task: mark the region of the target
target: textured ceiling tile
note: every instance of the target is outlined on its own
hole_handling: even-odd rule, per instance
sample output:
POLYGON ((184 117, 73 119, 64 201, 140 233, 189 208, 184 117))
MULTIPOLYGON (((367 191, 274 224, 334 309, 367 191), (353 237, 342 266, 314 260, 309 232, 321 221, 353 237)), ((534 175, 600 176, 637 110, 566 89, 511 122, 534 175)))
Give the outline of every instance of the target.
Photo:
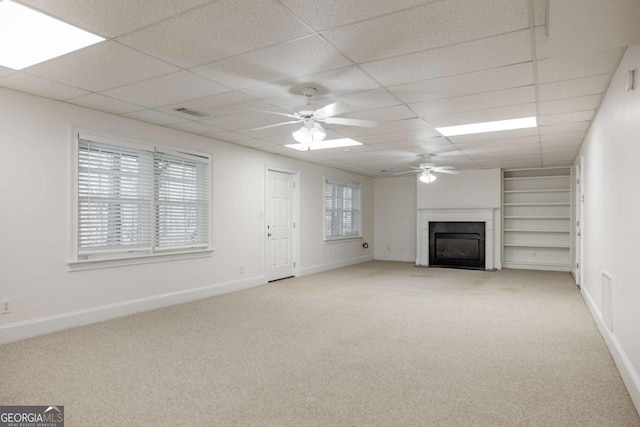
POLYGON ((235 89, 241 89, 261 85, 267 82, 274 82, 348 66, 352 64, 322 38, 315 36, 310 36, 234 57, 193 68, 192 71, 196 73, 235 89))
POLYGON ((536 107, 535 103, 526 104, 489 109, 478 111, 432 116, 425 116, 424 118, 431 126, 438 127, 451 126, 492 121, 505 120, 518 118, 536 116, 536 107))
POLYGON ((549 37, 545 33, 544 27, 537 27, 535 30, 536 55, 537 60, 545 59, 549 58, 549 37))
POLYGON ((247 129, 279 123, 288 120, 285 118, 259 112, 249 111, 244 113, 209 119, 199 120, 203 123, 223 130, 230 130, 247 129))
POLYGON ((281 0, 281 2, 312 27, 316 30, 321 30, 372 18, 430 2, 435 0, 366 0, 366 3, 361 0, 329 0, 319 1, 297 0, 281 0))
POLYGON ((151 6, 149 0, 61 0, 56 1, 48 0, 21 0, 21 2, 37 8, 66 22, 100 35, 111 38, 146 26, 210 1, 211 0, 154 0, 151 6))
POLYGON ((186 71, 180 71, 171 74, 147 80, 104 92, 105 95, 132 103, 149 107, 158 107, 212 95, 227 91, 228 89, 215 83, 193 74, 186 71))
POLYGON ((543 137, 546 135, 561 134, 568 133, 581 132, 585 132, 588 128, 591 122, 580 122, 576 123, 564 124, 558 125, 544 126, 540 127, 540 133, 543 137))
POLYGON ((589 95, 586 96, 571 98, 541 102, 539 104, 539 111, 541 115, 549 114, 553 114, 573 112, 589 110, 595 110, 598 106, 602 95, 589 95))
POLYGON ((376 90, 372 90, 334 97, 332 101, 340 101, 346 103, 354 111, 360 111, 393 106, 401 103, 392 95, 384 89, 378 89, 376 90))
POLYGON ((611 73, 616 67, 621 50, 619 49, 597 52, 581 58, 576 58, 546 59, 538 62, 538 82, 543 83, 611 73))
MULTIPOLYGON (((479 141, 456 142, 455 145, 460 148, 485 147, 517 146, 521 145, 534 144, 539 144, 539 139, 538 135, 533 135, 529 136, 516 138, 490 139, 479 141)), ((490 138, 490 135, 487 136, 490 138)))
POLYGON ((118 39, 125 44, 182 67, 192 67, 307 35, 312 33, 299 22, 280 4, 271 0, 219 0, 197 9, 183 14, 118 39))
POLYGON ((543 144, 548 143, 562 142, 571 141, 575 142, 576 141, 582 141, 586 134, 586 130, 580 130, 573 132, 557 133, 545 134, 541 135, 541 141, 543 144))
POLYGON ((416 114, 410 110, 406 105, 398 105, 396 106, 377 109, 357 112, 340 115, 340 117, 359 119, 378 121, 380 123, 405 119, 416 118, 416 114))
POLYGON ((25 69, 28 73, 49 79, 58 82, 96 92, 124 85, 176 71, 176 67, 165 63, 140 53, 114 42, 102 42, 25 69))
POLYGON ((463 74, 450 76, 390 87, 388 90, 404 102, 408 103, 454 97, 530 85, 534 84, 533 73, 533 64, 529 62, 463 74))
POLYGON ((537 123, 541 126, 545 126, 559 124, 587 121, 591 120, 594 116, 596 110, 588 110, 584 111, 580 111, 568 113, 545 115, 540 116, 537 123))
POLYGON ((381 87, 365 73, 357 67, 347 67, 322 73, 299 77, 291 80, 242 90, 242 92, 271 104, 280 106, 284 105, 305 104, 306 100, 301 91, 303 86, 310 86, 318 89, 318 95, 312 98, 313 105, 325 105, 333 102, 333 98, 357 92, 366 91, 381 87), (320 101, 326 101, 326 104, 320 104, 320 101))
POLYGON ((528 27, 528 9, 526 0, 450 0, 430 4, 417 8, 346 26, 323 32, 324 36, 350 58, 357 62, 364 62, 387 58, 468 41, 523 29, 528 27))
POLYGON ((557 99, 568 98, 603 93, 609 81, 609 74, 594 76, 541 84, 539 86, 538 92, 540 101, 547 101, 557 99))
POLYGON ((201 135, 205 135, 210 134, 214 132, 219 132, 222 130, 197 122, 193 122, 189 121, 191 122, 186 122, 167 125, 170 127, 175 129, 182 130, 187 132, 201 135))
POLYGON ((165 125, 183 122, 185 121, 185 119, 167 114, 163 112, 162 112, 149 109, 145 110, 128 113, 123 114, 124 116, 138 120, 154 124, 165 125))
POLYGON ((95 93, 67 100, 69 102, 78 105, 90 108, 115 114, 121 114, 145 109, 144 107, 128 103, 112 98, 95 93))
POLYGON ((408 106, 419 115, 423 116, 447 114, 487 109, 535 102, 535 90, 533 85, 528 86, 478 94, 457 97, 437 100, 433 100, 412 104, 408 106))
POLYGON ((65 100, 90 93, 84 90, 51 81, 27 74, 23 72, 13 73, 0 79, 0 86, 49 98, 59 100, 65 100))
POLYGON ((531 61, 530 36, 527 30, 460 44, 363 64, 363 68, 382 84, 389 86, 454 75, 490 69, 524 62, 531 61))
POLYGON ((418 118, 410 119, 387 122, 379 124, 376 128, 369 128, 349 127, 345 126, 340 129, 340 133, 349 137, 356 137, 364 135, 370 135, 419 130, 430 132, 431 137, 441 136, 425 122, 418 118))

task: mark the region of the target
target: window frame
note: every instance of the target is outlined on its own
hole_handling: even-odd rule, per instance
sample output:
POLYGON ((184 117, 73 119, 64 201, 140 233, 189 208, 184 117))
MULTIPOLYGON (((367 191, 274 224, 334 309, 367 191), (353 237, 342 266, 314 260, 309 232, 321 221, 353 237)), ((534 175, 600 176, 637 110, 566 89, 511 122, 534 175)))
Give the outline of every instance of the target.
MULTIPOLYGON (((353 181, 349 182, 324 177, 323 182, 323 237, 325 243, 339 242, 341 241, 362 239, 363 234, 362 225, 363 186, 362 183, 353 181), (342 225, 342 234, 337 236, 327 236, 327 200, 326 193, 328 184, 339 185, 345 187, 357 188, 359 191, 359 207, 357 211, 358 213, 358 235, 344 235, 344 222, 342 225)), ((356 211, 352 209, 351 212, 356 211)))
POLYGON ((151 140, 141 140, 134 138, 73 127, 72 132, 71 169, 71 224, 70 259, 67 263, 69 271, 81 270, 147 263, 151 263, 211 256, 214 251, 213 244, 212 197, 212 181, 213 171, 211 155, 193 150, 169 147, 151 140), (106 250, 102 256, 97 250, 95 255, 86 257, 80 254, 79 235, 79 162, 80 140, 87 140, 123 148, 151 152, 151 183, 152 191, 150 204, 151 214, 150 230, 151 236, 151 248, 146 251, 130 251, 126 250, 120 251, 106 250), (155 247, 156 222, 154 209, 157 201, 155 197, 155 163, 153 155, 157 152, 189 158, 190 157, 206 162, 208 170, 207 216, 206 245, 198 245, 176 248, 169 248, 155 247))

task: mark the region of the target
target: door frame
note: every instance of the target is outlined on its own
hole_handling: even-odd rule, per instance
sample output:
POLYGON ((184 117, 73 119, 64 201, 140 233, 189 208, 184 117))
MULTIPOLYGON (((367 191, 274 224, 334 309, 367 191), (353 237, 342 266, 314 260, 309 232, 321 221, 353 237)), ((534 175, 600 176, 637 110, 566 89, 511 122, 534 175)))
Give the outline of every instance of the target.
POLYGON ((264 266, 265 278, 269 278, 269 251, 267 223, 269 216, 269 172, 276 172, 288 174, 293 176, 294 183, 293 200, 292 207, 293 211, 292 216, 295 224, 292 235, 292 253, 294 260, 294 265, 293 269, 294 277, 298 277, 300 274, 300 207, 300 171, 271 165, 265 165, 264 210, 263 226, 264 246, 264 266))
POLYGON ((573 227, 575 242, 575 263, 574 276, 576 284, 582 288, 582 284, 584 280, 584 264, 583 260, 584 248, 583 241, 584 235, 583 230, 584 232, 584 175, 583 171, 584 167, 582 155, 575 164, 575 201, 575 217, 573 227))

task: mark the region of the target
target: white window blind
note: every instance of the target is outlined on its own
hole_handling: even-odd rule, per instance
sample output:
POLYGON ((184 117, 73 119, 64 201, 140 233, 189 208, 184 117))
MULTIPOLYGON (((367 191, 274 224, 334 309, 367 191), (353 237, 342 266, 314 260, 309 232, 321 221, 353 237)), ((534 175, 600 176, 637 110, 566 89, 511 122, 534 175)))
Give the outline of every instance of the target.
POLYGON ((152 153, 135 150, 80 139, 78 158, 78 255, 91 253, 136 250, 147 250, 151 249, 152 153))
POLYGON ((206 248, 209 244, 209 159, 189 154, 160 151, 151 147, 147 150, 93 141, 80 138, 78 144, 78 182, 77 245, 78 259, 84 259, 142 255, 157 252, 172 252, 195 248, 206 248))
POLYGON ((155 232, 156 248, 207 246, 208 242, 208 203, 209 185, 208 162, 194 158, 181 157, 165 153, 155 153, 154 160, 155 194, 155 232))
POLYGON ((354 237, 361 237, 361 186, 327 181, 325 183, 325 238, 330 239, 354 237))

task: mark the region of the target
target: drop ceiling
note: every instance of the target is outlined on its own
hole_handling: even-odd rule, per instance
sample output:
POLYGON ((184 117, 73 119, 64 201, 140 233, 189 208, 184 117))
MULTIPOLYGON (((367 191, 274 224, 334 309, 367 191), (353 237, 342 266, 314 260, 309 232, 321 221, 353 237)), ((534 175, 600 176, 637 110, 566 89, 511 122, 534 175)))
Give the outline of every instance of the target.
POLYGON ((549 39, 545 31, 545 0, 176 0, 64 0, 21 0, 24 4, 104 37, 107 41, 19 71, 0 67, 1 86, 261 150, 376 177, 420 163, 424 154, 433 154, 432 162, 464 169, 570 166, 576 155, 624 49, 620 48, 563 57, 550 57, 549 39), (258 108, 290 113, 306 101, 299 90, 306 85, 318 88, 319 94, 311 100, 317 108, 337 100, 347 103, 354 111, 340 116, 380 121, 376 129, 326 125, 328 138, 352 138, 364 144, 357 147, 302 152, 283 147, 294 142, 290 134, 300 125, 289 125, 257 131, 251 129, 279 122, 282 117, 253 111, 258 108), (434 127, 516 118, 537 115, 539 128, 443 138, 434 127), (195 117, 174 111, 182 107, 205 113, 205 117, 195 117))

